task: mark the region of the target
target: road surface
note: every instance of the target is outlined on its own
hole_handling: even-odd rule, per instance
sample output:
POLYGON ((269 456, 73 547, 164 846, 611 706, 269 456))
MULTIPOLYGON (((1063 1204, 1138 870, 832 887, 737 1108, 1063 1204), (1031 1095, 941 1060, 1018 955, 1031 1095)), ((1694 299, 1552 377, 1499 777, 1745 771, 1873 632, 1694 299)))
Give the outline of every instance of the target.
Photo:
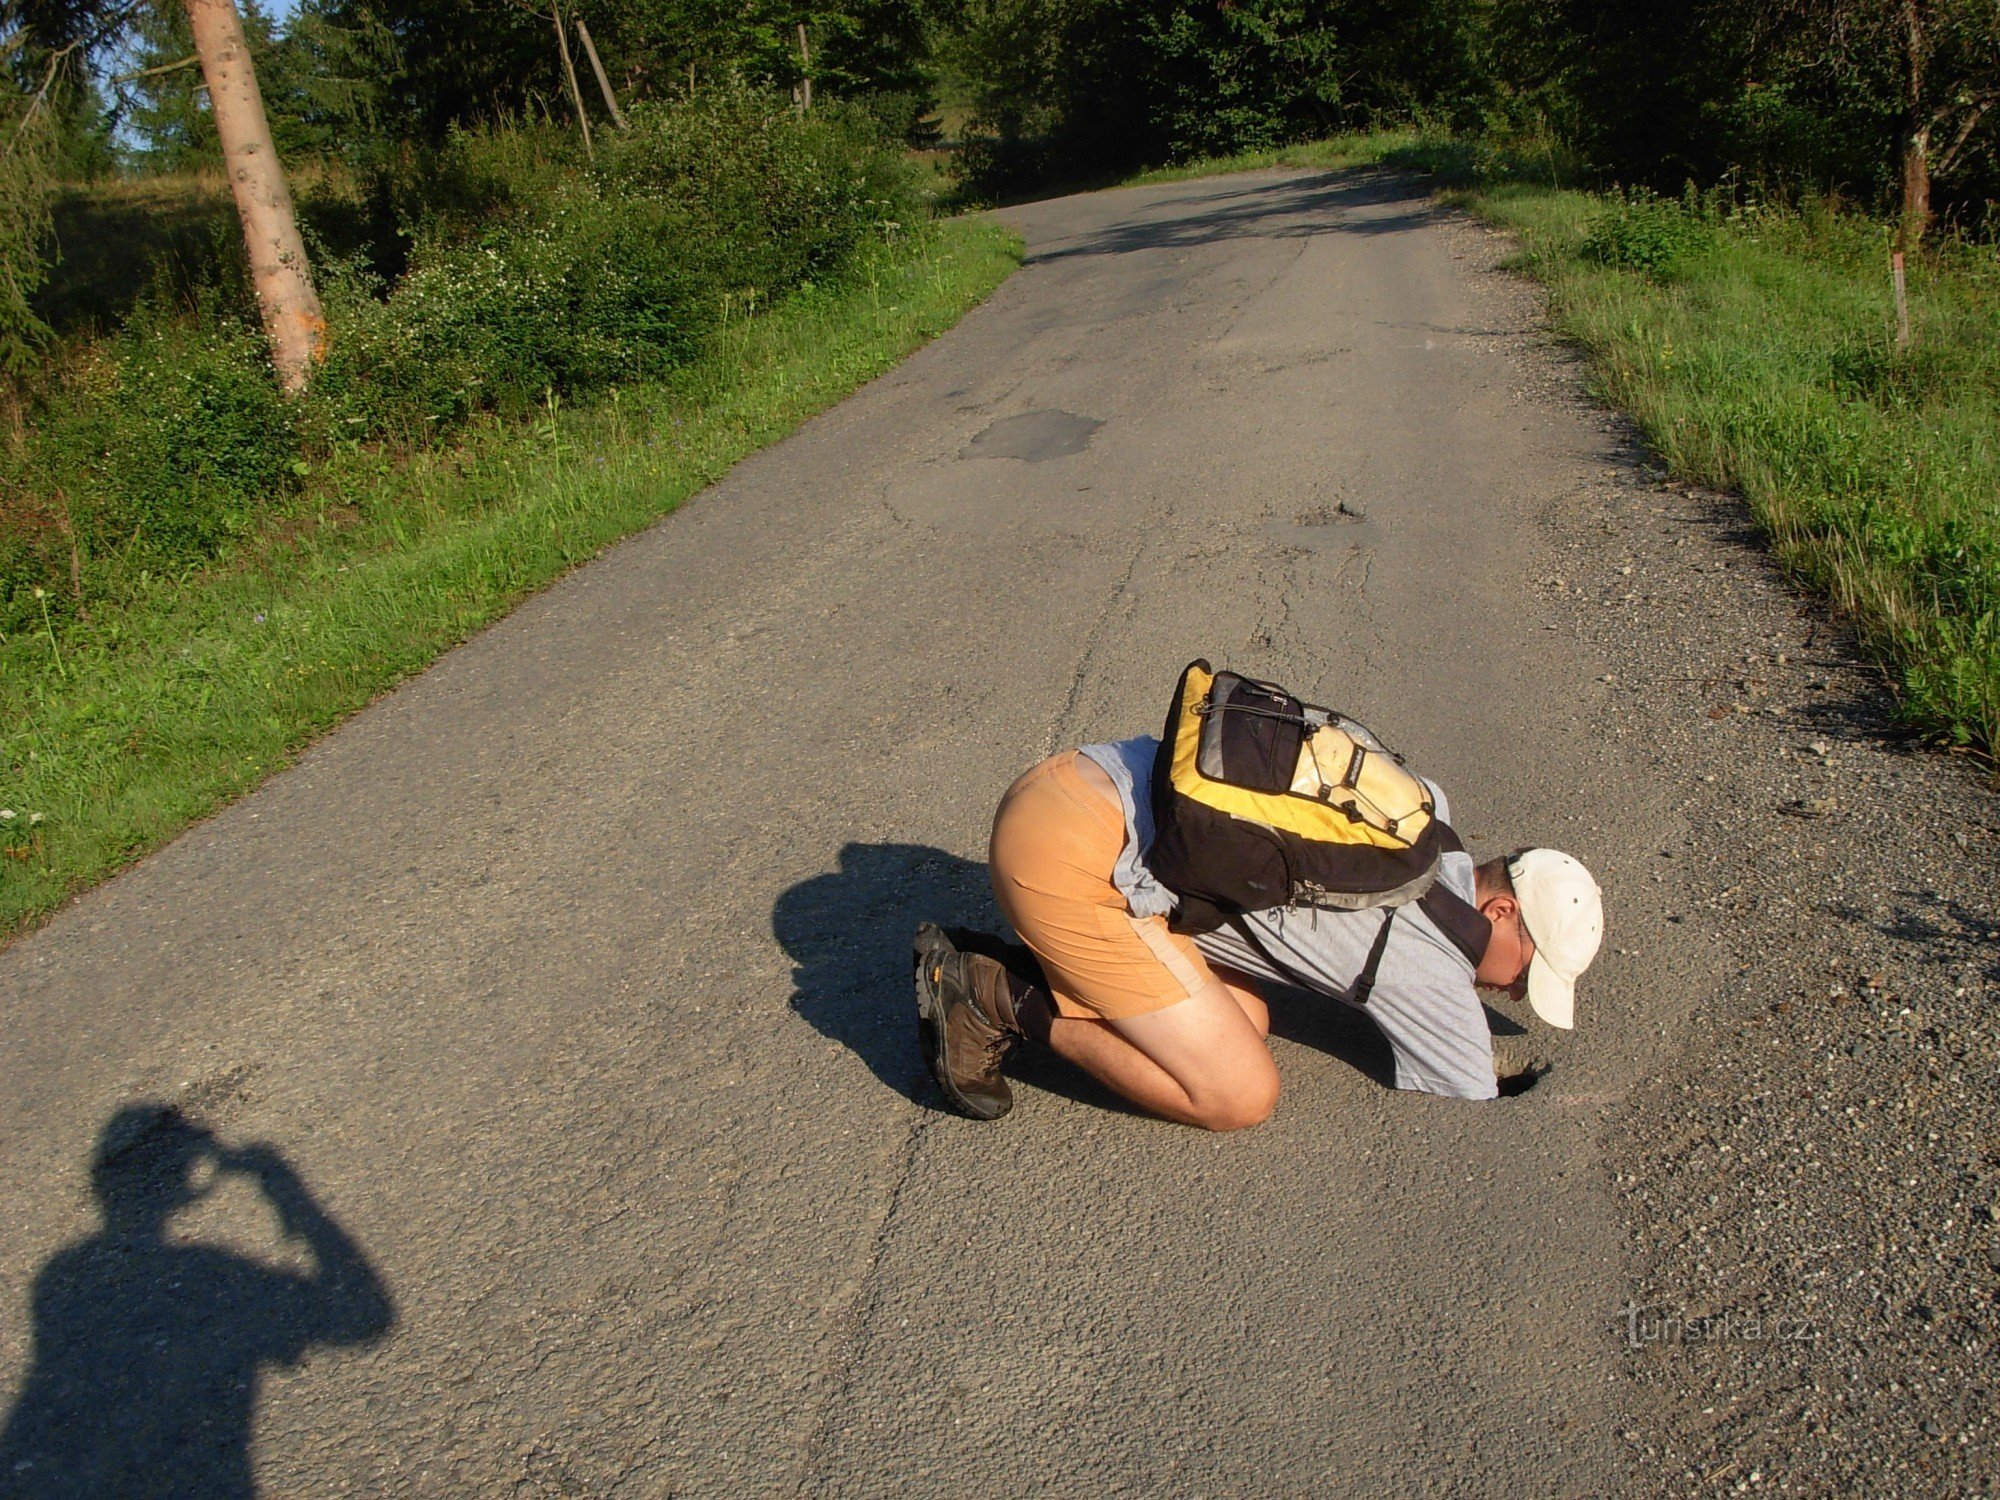
MULTIPOLYGON (((1494 299, 1461 259, 1481 232, 1441 221, 1412 183, 1380 175, 1257 174, 1048 201, 1012 211, 1027 265, 953 332, 346 724, 285 773, 1 954, 0 1412, 28 1381, 35 1279, 61 1248, 99 1231, 89 1163, 100 1131, 132 1101, 177 1101, 229 1146, 268 1141, 344 1245, 330 1270, 278 1235, 269 1192, 239 1168, 173 1223, 132 1228, 153 1255, 178 1234, 293 1270, 236 1282, 242 1347, 181 1356, 182 1383, 135 1395, 105 1378, 101 1411, 133 1453, 207 1382, 255 1386, 211 1423, 213 1472, 248 1461, 268 1495, 1596 1494, 1619 1488, 1628 1403, 1615 1320, 1627 1293, 1618 1206, 1600 1148, 1606 1116, 1716 969, 1700 936, 1668 923, 1645 858, 1684 834, 1647 745, 1591 733, 1606 667, 1536 583, 1562 570, 1539 520, 1627 456, 1602 420, 1527 396, 1515 351, 1534 329, 1520 302, 1494 299), (1279 680, 1365 719, 1446 786, 1476 850, 1551 842, 1589 861, 1608 891, 1610 935, 1570 1038, 1516 1037, 1554 1068, 1528 1096, 1481 1106, 1394 1093, 1366 1031, 1309 1002, 1280 1005, 1275 1042, 1286 1093, 1269 1125, 1222 1139, 1135 1118, 1048 1066, 1025 1068, 1014 1115, 985 1126, 940 1113, 913 1044, 906 944, 917 919, 992 921, 982 861, 991 806, 1013 775, 1055 748, 1156 729, 1180 665, 1197 654, 1279 680)), ((46 1298, 43 1339, 111 1358, 160 1313, 133 1296, 46 1298)), ((45 1457, 17 1435, 0 1493, 62 1493, 45 1457)))

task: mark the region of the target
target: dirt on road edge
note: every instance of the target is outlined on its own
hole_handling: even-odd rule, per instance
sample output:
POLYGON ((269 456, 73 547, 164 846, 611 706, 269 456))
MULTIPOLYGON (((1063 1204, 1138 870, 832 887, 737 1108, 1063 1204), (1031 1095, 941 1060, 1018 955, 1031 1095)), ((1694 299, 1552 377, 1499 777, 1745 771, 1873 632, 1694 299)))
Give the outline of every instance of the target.
MULTIPOLYGON (((1788 585, 1772 563, 1741 499, 1676 484, 1650 457, 1635 427, 1591 402, 1586 357, 1545 334, 1513 350, 1525 395, 1591 416, 1623 439, 1630 458, 1583 492, 1550 496, 1543 517, 1551 570, 1523 583, 1568 606, 1571 628, 1609 663, 1593 731, 1606 741, 1651 743, 1658 775, 1675 781, 1690 832, 1683 847, 1652 850, 1653 878, 1678 896, 1673 916, 1721 949, 1729 984, 1694 1001, 1686 1036, 1659 1038, 1654 1065, 1629 1097, 1603 1103, 1604 1158, 1624 1209, 1631 1292, 1624 1306, 1604 1308, 1605 1335, 1624 1346, 1635 1388, 1625 1429, 1636 1493, 1989 1494, 1996 1483, 1995 1286, 2000 1280, 2000 1048, 1992 1012, 2000 981, 2000 798, 1987 768, 1915 745, 1894 723, 1889 684, 1864 662, 1825 605, 1788 585)), ((1494 298, 1542 300, 1535 285, 1502 269, 1512 237, 1465 217, 1451 231, 1494 298)), ((1609 943, 1643 951, 1645 933, 1611 931, 1609 943)))

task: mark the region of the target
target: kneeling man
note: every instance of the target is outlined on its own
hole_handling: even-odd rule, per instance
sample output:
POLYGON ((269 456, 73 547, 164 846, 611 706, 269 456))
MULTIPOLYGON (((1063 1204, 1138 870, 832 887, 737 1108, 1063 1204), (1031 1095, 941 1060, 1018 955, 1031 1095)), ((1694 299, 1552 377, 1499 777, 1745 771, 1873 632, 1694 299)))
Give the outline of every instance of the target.
MULTIPOLYGON (((1479 930, 1479 945, 1433 900, 1359 911, 1290 906, 1243 912, 1213 930, 1188 933, 1169 925, 1180 903, 1148 867, 1154 824, 1149 794, 1159 741, 1149 737, 1067 751, 1031 769, 1009 788, 995 816, 989 868, 999 907, 1040 966, 994 938, 923 924, 915 942, 920 1034, 930 1069, 951 1104, 977 1119, 995 1119, 1012 1108, 1002 1062, 1022 1042, 1047 1047, 1150 1114, 1218 1131, 1249 1127, 1269 1117, 1280 1091, 1260 982, 1298 987, 1363 1010, 1393 1048, 1398 1087, 1469 1099, 1492 1099, 1499 1091, 1480 986, 1523 993, 1540 1019, 1564 1030, 1573 1026, 1574 985, 1600 947, 1603 920, 1599 888, 1581 862, 1551 849, 1532 849, 1479 864, 1454 848, 1441 857, 1435 882, 1479 930)), ((1426 780, 1439 822, 1450 821, 1444 793, 1426 780)))

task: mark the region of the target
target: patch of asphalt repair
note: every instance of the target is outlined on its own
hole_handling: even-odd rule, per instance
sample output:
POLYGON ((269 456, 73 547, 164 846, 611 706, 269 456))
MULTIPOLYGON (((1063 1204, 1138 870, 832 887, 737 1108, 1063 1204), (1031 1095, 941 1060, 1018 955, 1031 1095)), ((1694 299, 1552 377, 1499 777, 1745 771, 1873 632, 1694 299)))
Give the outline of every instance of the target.
MULTIPOLYGON (((1697 999, 1647 1077, 1623 1100, 1604 1100, 1605 1161, 1624 1209, 1632 1290, 1604 1319, 1642 1396, 1622 1430, 1634 1494, 1991 1495, 2000 1483, 2000 1308, 2000 798, 1990 767, 1917 744, 1893 717, 1893 693, 1824 604, 1781 577, 1740 497, 1678 484, 1654 464, 1635 428, 1590 400, 1582 356, 1542 334, 1514 349, 1525 397, 1602 420, 1630 455, 1586 489, 1551 496, 1542 519, 1553 567, 1523 584, 1565 608, 1568 629, 1607 661, 1594 731, 1604 741, 1646 745, 1686 814, 1686 840, 1651 851, 1674 925, 1697 932, 1725 957, 1723 983, 1697 999)), ((1499 268, 1512 241, 1472 221, 1453 220, 1453 234, 1496 298, 1541 305, 1540 290, 1499 268)))
POLYGON ((1040 463, 1082 452, 1098 429, 1104 425, 1101 420, 1064 411, 1043 409, 997 419, 976 434, 960 456, 968 458, 1010 458, 1032 463, 1040 463))

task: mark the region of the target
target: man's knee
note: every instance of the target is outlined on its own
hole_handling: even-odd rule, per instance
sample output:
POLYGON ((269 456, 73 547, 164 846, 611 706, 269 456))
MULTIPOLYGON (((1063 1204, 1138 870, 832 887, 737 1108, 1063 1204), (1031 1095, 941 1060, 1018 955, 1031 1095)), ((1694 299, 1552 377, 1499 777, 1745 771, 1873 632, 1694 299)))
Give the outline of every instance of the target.
POLYGON ((1214 1098, 1194 1101, 1200 1127, 1219 1132, 1242 1130, 1263 1123, 1274 1111, 1280 1092, 1280 1082, 1274 1066, 1266 1076, 1254 1079, 1214 1098))

